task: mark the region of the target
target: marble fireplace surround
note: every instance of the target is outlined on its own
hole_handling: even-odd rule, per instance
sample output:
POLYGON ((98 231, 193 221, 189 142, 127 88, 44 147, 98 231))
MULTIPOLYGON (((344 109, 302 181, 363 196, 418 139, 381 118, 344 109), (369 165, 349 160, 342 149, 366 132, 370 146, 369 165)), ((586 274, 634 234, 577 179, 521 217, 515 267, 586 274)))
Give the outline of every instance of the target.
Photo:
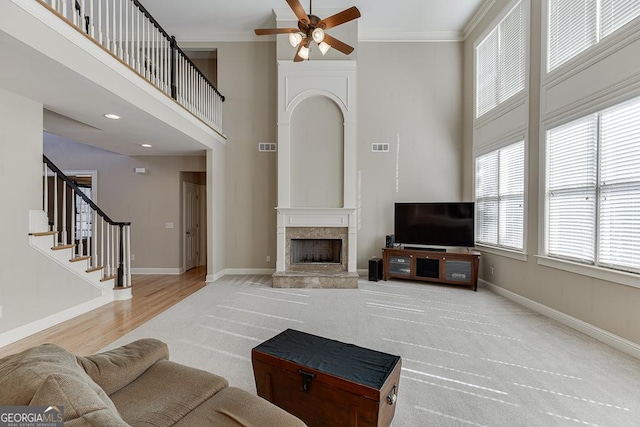
POLYGON ((282 250, 282 254, 278 253, 278 268, 273 277, 273 287, 322 288, 356 288, 358 276, 356 269, 355 247, 356 243, 355 209, 331 208, 324 209, 278 209, 279 213, 278 239, 278 251, 282 250), (290 251, 292 239, 340 239, 342 243, 340 263, 316 263, 291 265, 291 255, 290 251))

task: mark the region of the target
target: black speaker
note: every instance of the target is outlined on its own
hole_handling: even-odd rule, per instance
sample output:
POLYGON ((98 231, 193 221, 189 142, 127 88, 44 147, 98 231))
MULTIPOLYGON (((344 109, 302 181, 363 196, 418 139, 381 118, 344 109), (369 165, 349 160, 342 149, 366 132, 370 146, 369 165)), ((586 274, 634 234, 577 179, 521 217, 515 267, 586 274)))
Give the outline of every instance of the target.
POLYGON ((386 248, 393 248, 395 245, 395 235, 391 234, 386 236, 386 248))
POLYGON ((369 281, 378 281, 382 279, 383 275, 383 264, 382 259, 378 258, 373 258, 369 260, 369 268, 368 273, 369 281))

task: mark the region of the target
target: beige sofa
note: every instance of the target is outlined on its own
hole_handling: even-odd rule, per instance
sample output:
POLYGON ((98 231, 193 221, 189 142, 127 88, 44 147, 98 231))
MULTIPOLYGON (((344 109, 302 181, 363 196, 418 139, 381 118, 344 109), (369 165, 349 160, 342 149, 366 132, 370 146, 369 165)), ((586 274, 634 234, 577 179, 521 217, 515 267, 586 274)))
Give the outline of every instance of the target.
POLYGON ((227 380, 214 374, 169 361, 168 345, 153 339, 142 339, 116 349, 86 357, 78 357, 53 344, 46 344, 0 359, 0 405, 64 406, 65 426, 91 426, 110 427, 133 426, 157 427, 170 426, 257 426, 304 427, 300 420, 261 398, 240 389, 228 386, 227 380))

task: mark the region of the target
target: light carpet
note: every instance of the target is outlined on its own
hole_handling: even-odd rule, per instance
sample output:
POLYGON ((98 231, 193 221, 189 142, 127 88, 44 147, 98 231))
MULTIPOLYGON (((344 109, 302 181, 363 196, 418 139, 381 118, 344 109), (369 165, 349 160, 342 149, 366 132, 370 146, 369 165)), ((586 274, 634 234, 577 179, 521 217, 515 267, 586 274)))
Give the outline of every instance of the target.
POLYGON ((401 281, 373 282, 359 280, 359 289, 273 289, 270 276, 228 276, 207 286, 107 347, 112 348, 143 337, 152 337, 168 342, 172 360, 212 372, 227 378, 230 384, 256 393, 250 357, 252 347, 289 328, 401 356, 403 365, 393 426, 613 426, 640 426, 640 361, 561 324, 518 305, 482 287, 476 293, 466 288, 401 281))

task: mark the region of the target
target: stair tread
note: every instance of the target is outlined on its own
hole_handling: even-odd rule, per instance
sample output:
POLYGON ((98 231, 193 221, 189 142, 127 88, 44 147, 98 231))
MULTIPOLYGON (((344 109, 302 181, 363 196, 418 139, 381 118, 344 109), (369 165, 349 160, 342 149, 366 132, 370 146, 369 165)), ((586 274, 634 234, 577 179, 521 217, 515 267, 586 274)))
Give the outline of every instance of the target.
POLYGON ((93 267, 86 270, 87 273, 89 273, 101 270, 105 267, 102 266, 95 266, 97 267, 93 267))
POLYGON ((53 250, 61 250, 73 248, 76 246, 73 244, 69 244, 67 245, 57 245, 51 248, 53 250))
POLYGON ((69 260, 71 262, 77 262, 89 259, 91 257, 89 256, 79 256, 81 257, 76 257, 69 260))
POLYGON ((34 236, 38 237, 43 236, 50 236, 58 234, 58 232, 56 231, 47 231, 45 232, 33 232, 29 233, 30 236, 34 236))
POLYGON ((116 279, 117 277, 116 275, 112 275, 110 276, 106 276, 104 277, 99 281, 104 282, 112 279, 116 279))

